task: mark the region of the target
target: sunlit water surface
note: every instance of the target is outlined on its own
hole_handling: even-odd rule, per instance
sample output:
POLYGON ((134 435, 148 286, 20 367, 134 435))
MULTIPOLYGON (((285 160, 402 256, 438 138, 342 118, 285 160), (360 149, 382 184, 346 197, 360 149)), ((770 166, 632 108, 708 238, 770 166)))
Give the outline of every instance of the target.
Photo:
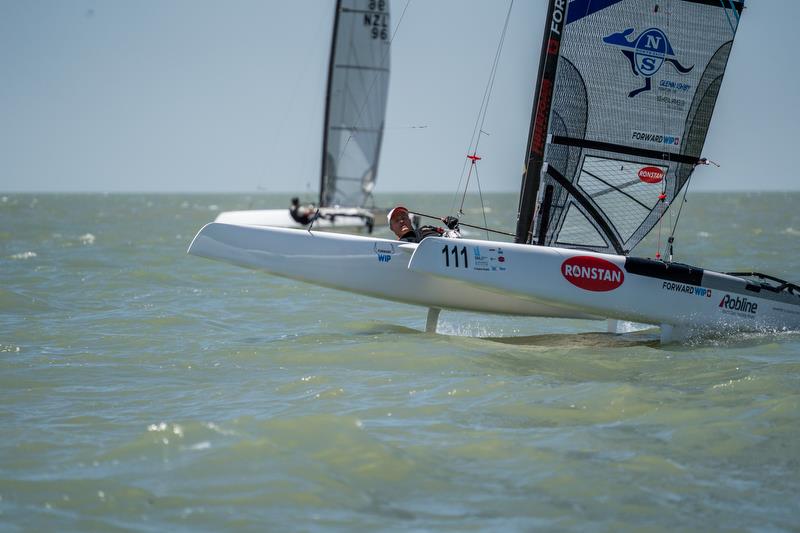
MULTIPOLYGON (((288 195, 4 195, 0 199, 0 525, 3 531, 114 530, 166 531, 371 530, 677 530, 797 531, 800 517, 800 334, 791 332, 703 338, 684 345, 659 346, 657 330, 632 326, 628 335, 609 335, 600 322, 514 318, 443 312, 438 335, 422 333, 426 310, 315 287, 185 255, 195 231, 224 209, 288 206, 288 195)), ((800 194, 727 195, 695 194, 683 210, 676 240, 677 259, 721 271, 756 269, 799 281, 800 194)), ((510 195, 483 196, 490 227, 513 228, 516 198, 510 195)), ((445 215, 451 196, 379 196, 385 206, 400 200, 420 210, 445 215)), ((470 197, 465 220, 482 225, 478 200, 470 197)), ((638 252, 651 257, 656 250, 651 238, 638 252)))

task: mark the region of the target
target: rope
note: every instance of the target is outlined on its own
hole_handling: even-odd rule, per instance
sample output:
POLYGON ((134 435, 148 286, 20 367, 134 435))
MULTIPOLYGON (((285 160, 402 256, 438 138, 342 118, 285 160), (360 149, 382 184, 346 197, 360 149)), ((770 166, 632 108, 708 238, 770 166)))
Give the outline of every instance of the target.
MULTIPOLYGON (((676 229, 679 221, 683 206, 688 201, 686 200, 693 173, 692 172, 686 182, 686 186, 684 189, 683 197, 679 206, 677 214, 668 239, 666 244, 669 244, 669 257, 671 262, 673 253, 672 246, 676 229)), ((701 158, 694 166, 714 164, 717 168, 721 165, 707 158, 701 158)), ((659 250, 660 248, 660 242, 659 244, 659 250)))
POLYGON ((657 237, 657 247, 655 257, 657 260, 661 258, 660 248, 661 238, 661 230, 662 226, 665 207, 666 196, 666 189, 662 187, 662 191, 658 198, 661 212, 659 216, 658 224, 657 237))
MULTIPOLYGON (((475 229, 482 230, 493 233, 514 237, 515 233, 511 233, 500 230, 496 230, 486 227, 478 226, 459 222, 459 226, 463 226, 475 229)), ((416 211, 409 211, 410 214, 412 214, 444 222, 443 218, 416 211)))
MULTIPOLYGON (((482 190, 480 185, 480 181, 478 177, 478 173, 477 166, 475 166, 476 184, 478 188, 479 195, 482 211, 484 222, 484 226, 486 227, 488 226, 488 222, 486 217, 486 213, 484 207, 484 203, 482 195, 482 190)), ((487 240, 489 240, 489 230, 487 230, 487 240)))

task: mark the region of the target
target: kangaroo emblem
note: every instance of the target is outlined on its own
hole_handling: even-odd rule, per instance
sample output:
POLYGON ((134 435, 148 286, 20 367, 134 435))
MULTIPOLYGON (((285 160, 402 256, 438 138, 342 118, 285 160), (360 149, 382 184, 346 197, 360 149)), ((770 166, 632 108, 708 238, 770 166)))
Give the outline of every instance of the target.
POLYGON ((628 97, 632 98, 641 93, 651 90, 651 77, 657 73, 665 62, 669 62, 680 74, 685 74, 691 71, 695 65, 686 68, 678 62, 672 47, 663 31, 657 28, 651 28, 644 31, 631 42, 626 38, 634 32, 633 27, 621 32, 615 33, 603 38, 604 43, 620 48, 624 56, 629 60, 632 71, 637 76, 641 75, 645 80, 644 86, 629 93, 628 97))

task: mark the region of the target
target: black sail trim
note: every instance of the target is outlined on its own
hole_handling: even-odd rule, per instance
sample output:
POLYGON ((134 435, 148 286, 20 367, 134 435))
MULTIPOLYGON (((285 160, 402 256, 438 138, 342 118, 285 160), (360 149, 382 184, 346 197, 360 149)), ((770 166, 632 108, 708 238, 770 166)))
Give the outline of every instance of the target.
POLYGON ((699 158, 688 155, 638 148, 619 144, 581 139, 559 136, 553 136, 552 143, 562 145, 630 155, 665 161, 670 161, 687 164, 695 165, 699 162, 699 158))
POLYGON ((554 191, 554 187, 548 184, 545 188, 544 199, 543 197, 541 208, 541 218, 542 222, 539 229, 538 242, 540 245, 544 245, 546 238, 553 195, 554 191))
POLYGON ((327 156, 328 134, 328 129, 330 125, 330 116, 331 94, 333 75, 335 64, 335 54, 337 37, 339 26, 339 14, 342 9, 341 0, 337 0, 334 13, 334 23, 332 33, 326 89, 325 110, 325 115, 323 127, 322 152, 322 156, 320 174, 319 207, 326 207, 326 187, 327 175, 332 170, 328 168, 327 156))
POLYGON ((616 252, 620 255, 625 255, 625 251, 620 241, 605 219, 591 201, 574 185, 551 165, 548 165, 546 173, 563 187, 586 211, 603 232, 606 239, 613 247, 616 252))
POLYGON ((384 67, 377 67, 356 65, 342 64, 337 64, 334 68, 341 69, 366 70, 370 71, 389 72, 389 69, 384 67))
POLYGON ((694 3, 712 6, 717 7, 721 7, 726 9, 730 9, 732 3, 738 13, 742 12, 744 8, 744 3, 738 0, 731 2, 728 0, 720 1, 722 0, 682 0, 690 3, 694 3))
POLYGON ((536 203, 540 185, 540 175, 543 168, 547 134, 548 130, 563 28, 567 17, 568 3, 562 0, 549 0, 543 35, 538 74, 535 89, 524 168, 522 177, 515 233, 515 243, 530 243, 533 238, 532 229, 535 215, 536 203))

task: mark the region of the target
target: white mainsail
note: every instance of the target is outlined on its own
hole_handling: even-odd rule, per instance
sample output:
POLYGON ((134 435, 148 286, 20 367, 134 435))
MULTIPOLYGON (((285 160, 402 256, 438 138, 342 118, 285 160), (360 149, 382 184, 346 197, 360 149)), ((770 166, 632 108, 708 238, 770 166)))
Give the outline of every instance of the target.
POLYGON ((390 56, 389 51, 390 35, 389 0, 339 0, 337 10, 337 22, 335 27, 329 75, 320 201, 320 206, 365 207, 370 199, 375 182, 383 133, 389 83, 390 56))

